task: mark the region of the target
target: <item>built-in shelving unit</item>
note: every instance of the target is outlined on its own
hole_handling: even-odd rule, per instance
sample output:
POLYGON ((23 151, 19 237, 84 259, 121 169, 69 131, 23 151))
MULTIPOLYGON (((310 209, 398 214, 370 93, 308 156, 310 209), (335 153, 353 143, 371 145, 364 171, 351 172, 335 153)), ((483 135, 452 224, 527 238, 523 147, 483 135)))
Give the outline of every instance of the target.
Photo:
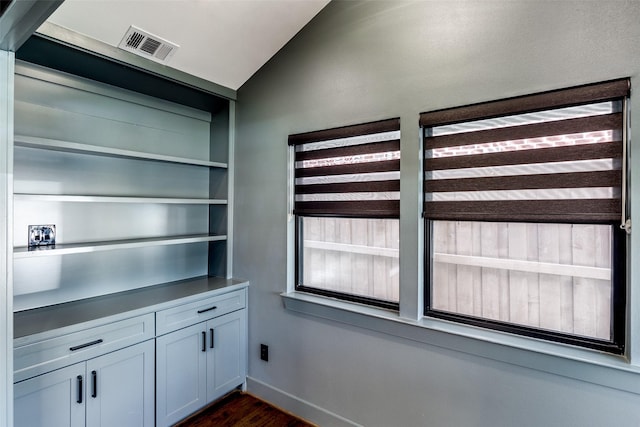
POLYGON ((7 194, 9 213, 13 292, 13 403, 16 425, 69 424, 90 425, 117 415, 119 425, 146 426, 171 425, 238 386, 245 386, 247 347, 247 282, 231 279, 232 253, 234 101, 210 92, 212 86, 181 83, 194 81, 181 78, 168 79, 91 53, 34 36, 18 51, 11 97, 13 139, 9 137, 7 154, 11 183, 7 194), (180 398, 168 398, 176 385, 190 394, 195 390, 197 398, 186 407, 180 398), (200 339, 205 332, 210 335, 204 360, 199 347, 185 343, 200 339), (207 361, 206 389, 202 388, 201 360, 207 361), (198 357, 198 367, 183 362, 198 357), (37 403, 57 401, 55 408, 37 403), (75 392, 59 394, 64 387, 75 392))
POLYGON ((218 98, 210 103, 212 111, 196 109, 191 105, 182 105, 31 64, 18 62, 16 67, 14 161, 14 308, 18 311, 65 303, 180 281, 201 280, 202 276, 230 278, 228 251, 231 229, 228 207, 231 192, 230 161, 233 114, 232 102, 218 98), (56 225, 56 244, 52 246, 27 247, 27 225, 56 225))

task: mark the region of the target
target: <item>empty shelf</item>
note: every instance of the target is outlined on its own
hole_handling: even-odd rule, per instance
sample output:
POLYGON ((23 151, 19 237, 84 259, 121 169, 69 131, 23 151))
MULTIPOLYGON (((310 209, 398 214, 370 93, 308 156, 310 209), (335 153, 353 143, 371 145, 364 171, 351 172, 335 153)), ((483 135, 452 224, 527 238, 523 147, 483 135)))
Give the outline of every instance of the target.
POLYGON ((68 202, 91 203, 136 203, 159 204, 200 204, 211 205, 220 204, 222 205, 227 204, 227 200, 223 199, 180 198, 164 197, 146 197, 124 196, 109 196, 87 195, 62 195, 40 194, 14 193, 15 200, 54 202, 68 202))
POLYGON ((14 137, 14 144, 21 147, 45 149, 55 151, 104 156, 143 160, 147 160, 207 167, 225 168, 229 167, 226 163, 207 161, 181 157, 149 153, 123 149, 99 146, 44 138, 18 135, 14 137))
POLYGON ((20 247, 14 248, 14 259, 35 257, 65 255, 122 249, 138 248, 156 246, 185 244, 226 240, 227 235, 213 235, 204 234, 200 235, 190 235, 155 238, 147 238, 92 242, 79 243, 73 244, 59 244, 51 246, 29 247, 20 247))

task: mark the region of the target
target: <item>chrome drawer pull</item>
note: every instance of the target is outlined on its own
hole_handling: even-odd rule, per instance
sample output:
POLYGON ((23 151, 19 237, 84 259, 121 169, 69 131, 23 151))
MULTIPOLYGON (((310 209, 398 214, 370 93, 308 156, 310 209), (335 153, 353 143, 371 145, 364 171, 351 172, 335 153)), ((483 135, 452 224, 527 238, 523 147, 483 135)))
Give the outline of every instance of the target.
POLYGON ((197 313, 199 314, 207 312, 213 310, 217 309, 217 306, 213 306, 211 307, 206 309, 198 310, 197 313))
POLYGON ((69 348, 70 351, 75 351, 84 348, 99 344, 103 342, 103 339, 98 339, 98 340, 75 346, 69 348))

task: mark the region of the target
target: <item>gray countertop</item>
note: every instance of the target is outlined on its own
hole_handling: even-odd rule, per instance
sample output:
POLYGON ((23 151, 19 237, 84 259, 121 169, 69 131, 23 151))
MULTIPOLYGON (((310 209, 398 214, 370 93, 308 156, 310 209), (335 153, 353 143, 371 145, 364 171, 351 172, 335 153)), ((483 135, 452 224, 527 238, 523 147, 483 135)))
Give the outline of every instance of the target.
POLYGON ((239 280, 205 276, 201 277, 163 284, 107 295, 14 313, 14 340, 23 341, 23 338, 81 324, 91 327, 93 322, 101 320, 111 321, 123 314, 137 315, 155 311, 202 298, 204 293, 213 295, 230 291, 248 286, 248 282, 239 280))

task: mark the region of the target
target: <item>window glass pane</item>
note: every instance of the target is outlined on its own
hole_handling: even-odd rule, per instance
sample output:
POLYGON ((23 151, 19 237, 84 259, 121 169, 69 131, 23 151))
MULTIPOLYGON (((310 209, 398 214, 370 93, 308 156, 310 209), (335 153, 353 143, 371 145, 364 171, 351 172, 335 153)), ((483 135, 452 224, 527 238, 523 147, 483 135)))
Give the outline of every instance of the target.
POLYGON ((605 340, 611 340, 612 286, 612 225, 543 224, 454 221, 432 221, 432 276, 431 309, 605 340))
POLYGON ((301 217, 302 248, 299 268, 301 269, 300 280, 302 286, 328 291, 391 302, 399 302, 399 221, 394 219, 335 218, 320 217, 301 217))

